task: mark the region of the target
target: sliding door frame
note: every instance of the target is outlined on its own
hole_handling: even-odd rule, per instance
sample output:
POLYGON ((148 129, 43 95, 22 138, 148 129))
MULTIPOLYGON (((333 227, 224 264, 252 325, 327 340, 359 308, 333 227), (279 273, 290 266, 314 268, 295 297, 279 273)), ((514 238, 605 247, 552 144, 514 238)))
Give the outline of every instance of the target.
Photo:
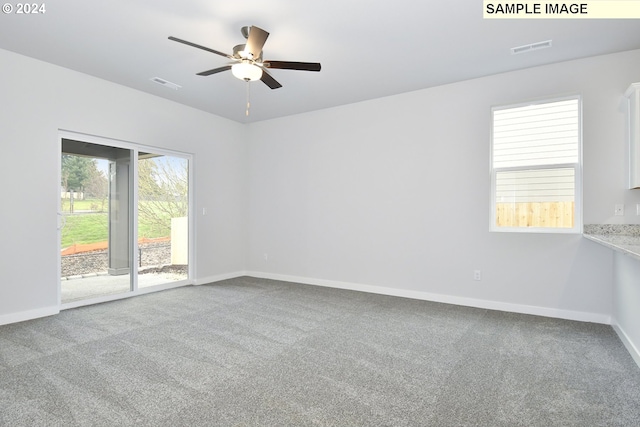
POLYGON ((101 296, 63 303, 61 299, 61 255, 60 251, 61 241, 61 212, 58 210, 57 255, 58 276, 57 281, 58 304, 61 310, 126 298, 147 293, 194 284, 195 260, 195 231, 194 190, 194 167, 193 154, 120 140, 59 129, 58 134, 58 175, 57 179, 58 193, 61 180, 61 156, 63 139, 67 139, 130 150, 132 159, 131 164, 131 175, 129 197, 129 215, 130 220, 129 231, 131 236, 129 261, 131 268, 130 291, 125 293, 101 296), (157 154, 176 157, 187 160, 188 164, 188 259, 187 278, 185 279, 154 286, 138 288, 137 250, 138 232, 138 160, 140 152, 157 154))

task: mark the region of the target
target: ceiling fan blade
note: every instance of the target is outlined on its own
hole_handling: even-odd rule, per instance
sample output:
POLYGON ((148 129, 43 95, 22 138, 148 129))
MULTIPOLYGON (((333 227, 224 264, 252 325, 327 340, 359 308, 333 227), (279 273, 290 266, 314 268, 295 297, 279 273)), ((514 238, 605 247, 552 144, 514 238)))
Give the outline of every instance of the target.
POLYGON ((314 71, 319 72, 321 69, 321 64, 319 63, 302 62, 286 61, 277 61, 265 60, 264 63, 268 68, 277 69, 304 70, 302 71, 314 71))
POLYGON ((213 69, 197 73, 197 75, 202 76, 207 76, 221 72, 226 71, 231 69, 232 65, 225 65, 227 66, 220 67, 213 69))
POLYGON ((169 36, 168 39, 174 41, 190 46, 204 50, 218 55, 226 57, 230 59, 235 59, 231 55, 203 46, 184 40, 171 36, 169 36))
POLYGON ((266 70, 267 69, 263 69, 261 80, 263 82, 272 89, 276 89, 282 87, 282 85, 271 76, 266 70))
POLYGON ((245 50, 253 54, 253 58, 255 59, 259 58, 262 51, 264 45, 269 35, 269 33, 264 30, 260 28, 255 26, 250 26, 249 34, 246 45, 245 50))

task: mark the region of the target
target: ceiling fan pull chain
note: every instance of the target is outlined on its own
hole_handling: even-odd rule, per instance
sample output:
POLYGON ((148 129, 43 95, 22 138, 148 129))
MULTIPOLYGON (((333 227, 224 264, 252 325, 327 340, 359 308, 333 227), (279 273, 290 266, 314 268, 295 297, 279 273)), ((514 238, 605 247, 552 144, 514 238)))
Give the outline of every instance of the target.
POLYGON ((249 116, 250 104, 250 82, 248 81, 246 81, 246 97, 247 101, 246 106, 246 111, 245 113, 247 117, 249 116))

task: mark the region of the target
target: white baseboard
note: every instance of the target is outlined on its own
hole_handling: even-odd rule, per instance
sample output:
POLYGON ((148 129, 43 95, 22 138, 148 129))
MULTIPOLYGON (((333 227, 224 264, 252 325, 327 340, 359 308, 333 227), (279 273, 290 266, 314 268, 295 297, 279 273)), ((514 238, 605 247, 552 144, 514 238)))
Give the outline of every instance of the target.
POLYGON ((247 271, 245 275, 261 278, 336 288, 422 300, 465 306, 486 309, 556 318, 586 322, 605 324, 611 324, 611 316, 603 314, 575 311, 494 301, 438 294, 425 292, 361 284, 303 277, 251 271, 247 271))
POLYGON ((612 325, 614 330, 638 366, 640 368, 640 351, 629 337, 621 327, 617 323, 614 318, 612 325))
POLYGON ((0 315, 0 325, 3 325, 20 322, 53 315, 58 314, 60 310, 58 306, 50 307, 30 310, 8 314, 0 315))
POLYGON ((194 285, 201 285, 205 284, 212 283, 224 280, 231 279, 248 275, 246 271, 240 271, 238 272, 227 273, 219 275, 200 278, 195 279, 194 285))
MULTIPOLYGON (((239 271, 218 275, 199 278, 194 281, 194 285, 201 285, 244 276, 249 276, 311 285, 328 287, 423 300, 471 307, 565 319, 587 322, 606 324, 611 324, 611 316, 600 314, 517 304, 461 297, 417 291, 346 282, 310 278, 298 276, 284 275, 252 271, 239 271)), ((61 308, 57 306, 9 314, 0 315, 0 325, 8 324, 58 314, 61 308)), ((613 326, 617 333, 640 367, 640 352, 619 327, 613 326)))

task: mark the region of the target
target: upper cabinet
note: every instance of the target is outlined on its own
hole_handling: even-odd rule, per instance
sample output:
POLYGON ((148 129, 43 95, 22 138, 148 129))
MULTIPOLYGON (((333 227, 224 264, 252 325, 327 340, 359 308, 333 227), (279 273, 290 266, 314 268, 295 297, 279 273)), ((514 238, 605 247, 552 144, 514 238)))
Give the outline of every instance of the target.
POLYGON ((625 95, 627 104, 628 124, 629 162, 629 188, 632 189, 640 188, 640 83, 633 83, 626 92, 625 95))

